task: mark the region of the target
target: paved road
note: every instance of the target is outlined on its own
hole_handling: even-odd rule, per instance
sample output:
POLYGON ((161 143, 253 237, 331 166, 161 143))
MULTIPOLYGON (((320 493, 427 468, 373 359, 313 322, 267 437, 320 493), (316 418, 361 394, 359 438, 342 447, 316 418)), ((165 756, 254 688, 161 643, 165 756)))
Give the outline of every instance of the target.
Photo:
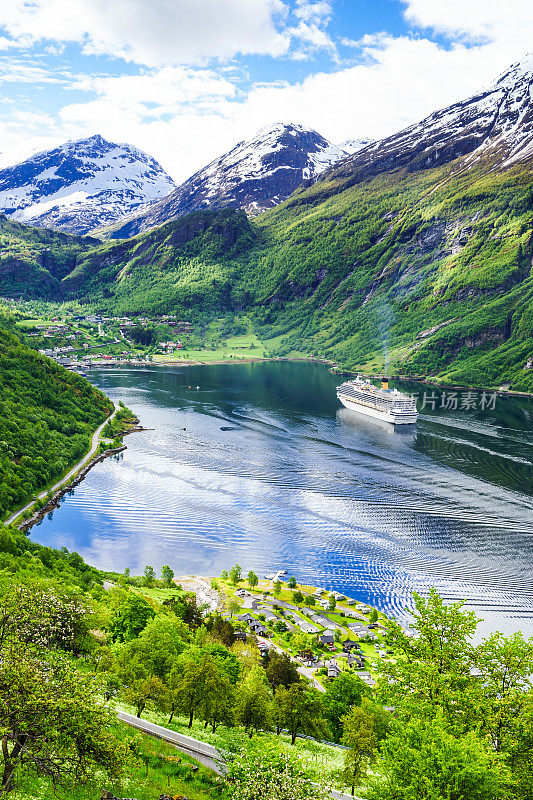
MULTIPOLYGON (((147 734, 166 741, 185 753, 193 757, 209 768, 214 770, 218 774, 224 774, 224 760, 216 748, 204 742, 178 733, 174 731, 123 712, 117 712, 118 718, 127 724, 147 734)), ((331 797, 335 800, 362 800, 335 790, 331 790, 331 797)))
MULTIPOLYGON (((97 450, 99 443, 99 437, 101 432, 109 420, 115 416, 118 410, 118 406, 116 406, 113 412, 99 427, 93 434, 91 442, 91 448, 87 454, 65 475, 52 487, 41 492, 34 497, 42 500, 49 492, 53 492, 75 475, 91 458, 97 450)), ((35 502, 35 499, 14 513, 4 521, 3 525, 10 525, 25 511, 33 506, 35 502)))
POLYGON ((123 712, 117 712, 118 718, 127 724, 145 733, 161 739, 168 742, 176 747, 183 752, 194 757, 198 761, 219 774, 223 774, 223 768, 224 760, 215 747, 203 742, 176 732, 170 729, 155 724, 148 721, 123 712))

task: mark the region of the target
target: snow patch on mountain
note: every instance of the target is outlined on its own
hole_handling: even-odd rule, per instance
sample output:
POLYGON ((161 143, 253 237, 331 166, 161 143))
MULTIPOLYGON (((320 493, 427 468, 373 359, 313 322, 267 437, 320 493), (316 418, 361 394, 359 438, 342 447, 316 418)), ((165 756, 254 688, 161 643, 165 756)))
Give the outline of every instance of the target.
POLYGON ((297 124, 277 123, 263 128, 251 139, 243 141, 196 173, 169 196, 146 210, 132 216, 121 225, 114 226, 112 235, 117 237, 130 236, 186 214, 206 208, 218 209, 223 207, 240 208, 252 216, 271 208, 284 200, 304 183, 312 180, 348 155, 347 151, 329 141, 313 130, 297 124))
POLYGON ((42 152, 17 165, 0 170, 0 210, 17 220, 38 226, 55 228, 78 234, 84 234, 99 226, 113 222, 125 215, 167 195, 175 188, 175 184, 155 159, 131 145, 110 143, 97 134, 86 139, 70 142, 52 150, 42 152))
POLYGON ((361 150, 365 148, 370 145, 375 143, 375 140, 370 138, 356 138, 352 139, 349 139, 341 143, 339 147, 348 154, 352 154, 361 150))
POLYGON ((531 158, 533 154, 533 55, 529 55, 520 62, 512 65, 491 85, 471 97, 435 112, 420 122, 357 152, 333 168, 333 174, 340 177, 357 175, 361 180, 381 173, 398 169, 419 170, 441 166, 462 157, 459 168, 468 167, 480 159, 489 160, 494 168, 503 168, 531 158))

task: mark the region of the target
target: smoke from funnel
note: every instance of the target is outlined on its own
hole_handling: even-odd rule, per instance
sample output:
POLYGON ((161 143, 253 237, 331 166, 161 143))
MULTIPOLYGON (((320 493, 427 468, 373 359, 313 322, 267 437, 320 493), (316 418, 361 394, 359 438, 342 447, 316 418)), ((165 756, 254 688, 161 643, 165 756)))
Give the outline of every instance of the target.
POLYGON ((388 375, 390 358, 389 351, 391 328, 394 321, 394 312, 391 306, 387 304, 381 304, 376 310, 380 334, 380 338, 383 355, 384 365, 384 375, 388 375))

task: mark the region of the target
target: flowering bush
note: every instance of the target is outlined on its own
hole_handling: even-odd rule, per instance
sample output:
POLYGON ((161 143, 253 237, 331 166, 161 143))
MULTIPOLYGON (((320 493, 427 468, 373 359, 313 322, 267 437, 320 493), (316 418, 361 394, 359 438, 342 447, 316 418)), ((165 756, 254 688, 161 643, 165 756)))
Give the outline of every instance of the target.
POLYGON ((308 773, 303 767, 296 755, 287 753, 277 743, 263 738, 255 737, 246 748, 241 750, 228 767, 228 783, 231 799, 236 800, 322 800, 325 796, 323 788, 312 781, 308 773))

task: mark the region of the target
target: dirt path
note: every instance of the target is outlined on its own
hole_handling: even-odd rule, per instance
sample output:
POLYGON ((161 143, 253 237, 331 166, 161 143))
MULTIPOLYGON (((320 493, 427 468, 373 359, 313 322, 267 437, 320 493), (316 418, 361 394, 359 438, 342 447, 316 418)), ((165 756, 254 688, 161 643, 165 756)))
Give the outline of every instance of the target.
POLYGON ((175 583, 181 585, 184 590, 194 592, 196 596, 198 605, 207 604, 210 611, 216 611, 219 607, 221 603, 221 598, 219 592, 211 587, 211 580, 208 578, 188 575, 175 578, 175 583))

